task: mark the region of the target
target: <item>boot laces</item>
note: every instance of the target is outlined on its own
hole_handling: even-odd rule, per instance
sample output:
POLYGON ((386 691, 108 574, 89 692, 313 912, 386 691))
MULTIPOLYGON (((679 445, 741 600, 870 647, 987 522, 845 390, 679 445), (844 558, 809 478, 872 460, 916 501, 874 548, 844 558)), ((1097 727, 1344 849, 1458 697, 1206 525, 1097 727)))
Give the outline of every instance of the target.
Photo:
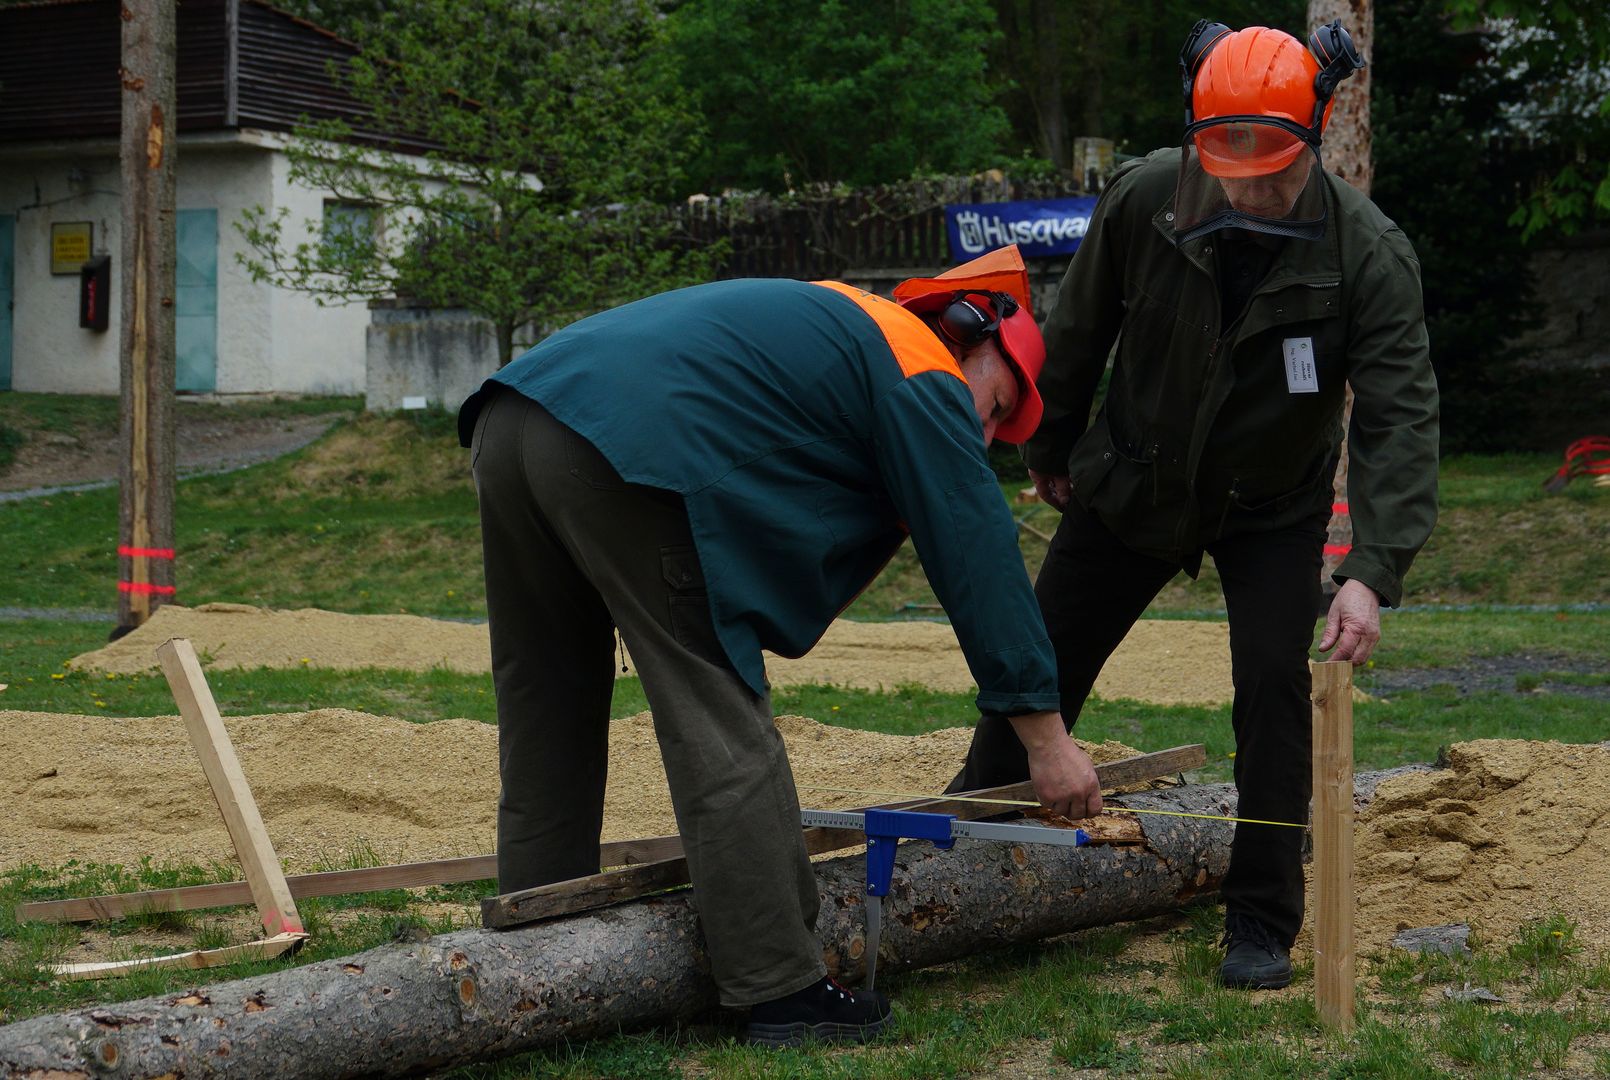
POLYGON ((1225 930, 1220 945, 1227 948, 1234 942, 1240 940, 1246 941, 1272 954, 1276 951, 1277 943, 1268 929, 1258 920, 1249 916, 1234 914, 1226 916, 1225 930))

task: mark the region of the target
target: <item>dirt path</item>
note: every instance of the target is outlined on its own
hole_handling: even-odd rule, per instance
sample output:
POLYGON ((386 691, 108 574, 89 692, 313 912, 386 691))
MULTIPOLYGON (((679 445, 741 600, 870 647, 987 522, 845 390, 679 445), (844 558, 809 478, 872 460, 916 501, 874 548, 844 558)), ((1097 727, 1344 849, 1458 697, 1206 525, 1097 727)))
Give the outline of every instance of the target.
MULTIPOLYGON (((312 443, 338 419, 338 414, 276 417, 232 415, 226 407, 180 407, 176 414, 178 469, 181 475, 222 472, 273 459, 312 443)), ((64 488, 80 489, 117 483, 120 443, 115 429, 105 432, 31 432, 10 466, 0 473, 0 500, 30 496, 64 488)))

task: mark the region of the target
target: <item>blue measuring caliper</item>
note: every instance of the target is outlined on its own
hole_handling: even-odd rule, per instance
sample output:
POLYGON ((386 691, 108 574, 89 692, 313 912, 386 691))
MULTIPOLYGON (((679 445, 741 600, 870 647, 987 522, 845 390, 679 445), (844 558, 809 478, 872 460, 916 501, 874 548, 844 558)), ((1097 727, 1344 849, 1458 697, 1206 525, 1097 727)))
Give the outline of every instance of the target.
POLYGON ((902 839, 927 840, 940 850, 950 849, 958 837, 1015 844, 1028 843, 1078 847, 1091 842, 1084 829, 1065 829, 1036 824, 959 821, 954 815, 919 811, 871 809, 864 811, 801 810, 801 819, 804 826, 863 831, 866 838, 866 990, 874 989, 878 951, 881 935, 882 898, 889 893, 898 841, 902 839))

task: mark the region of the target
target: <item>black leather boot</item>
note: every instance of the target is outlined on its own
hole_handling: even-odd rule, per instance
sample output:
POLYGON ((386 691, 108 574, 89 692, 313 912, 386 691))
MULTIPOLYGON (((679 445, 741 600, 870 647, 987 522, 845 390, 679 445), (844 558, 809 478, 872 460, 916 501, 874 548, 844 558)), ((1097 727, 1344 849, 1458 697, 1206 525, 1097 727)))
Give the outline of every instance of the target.
POLYGON ((810 1041, 852 1043, 865 1043, 877 1035, 888 1023, 891 1008, 886 997, 877 991, 848 991, 828 976, 820 981, 785 997, 752 1006, 745 1034, 747 1041, 774 1046, 797 1046, 810 1041))
POLYGON ((1278 942, 1261 922, 1253 917, 1231 913, 1226 915, 1226 929, 1221 943, 1226 951, 1220 970, 1220 983, 1226 987, 1250 989, 1277 989, 1289 985, 1292 975, 1289 948, 1278 942))

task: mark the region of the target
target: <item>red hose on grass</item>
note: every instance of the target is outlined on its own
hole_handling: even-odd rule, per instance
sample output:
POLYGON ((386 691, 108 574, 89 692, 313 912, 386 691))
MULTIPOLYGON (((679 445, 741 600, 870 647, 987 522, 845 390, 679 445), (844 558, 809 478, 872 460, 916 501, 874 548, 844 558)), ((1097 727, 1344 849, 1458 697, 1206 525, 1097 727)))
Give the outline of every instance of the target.
POLYGON ((1562 491, 1574 477, 1586 475, 1610 475, 1610 436, 1586 436, 1569 444, 1565 452, 1564 464, 1543 484, 1546 491, 1555 492, 1562 491))

